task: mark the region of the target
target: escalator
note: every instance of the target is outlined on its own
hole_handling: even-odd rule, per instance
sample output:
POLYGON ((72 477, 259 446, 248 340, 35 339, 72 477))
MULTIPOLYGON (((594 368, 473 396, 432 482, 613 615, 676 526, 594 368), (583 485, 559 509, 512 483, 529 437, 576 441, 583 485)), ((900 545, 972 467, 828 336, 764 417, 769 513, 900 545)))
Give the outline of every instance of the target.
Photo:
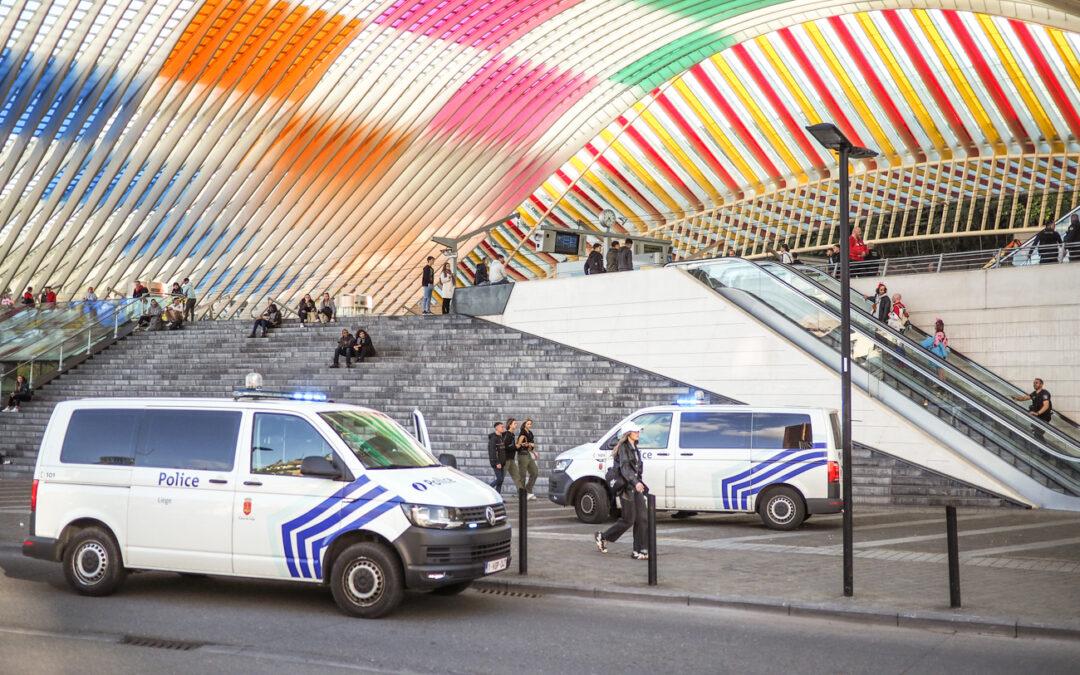
MULTIPOLYGON (((913 337, 898 334, 860 310, 852 315, 852 368, 855 387, 985 471, 1026 494, 1033 503, 1052 508, 1080 509, 1080 444, 1067 431, 1032 417, 1002 394, 951 362, 942 360, 920 347, 913 337)), ((731 258, 675 264, 686 272, 781 335, 828 368, 836 370, 839 364, 840 320, 837 295, 799 275, 777 275, 750 261, 731 258)))
MULTIPOLYGON (((760 261, 758 265, 800 291, 824 303, 838 312, 840 304, 840 281, 820 270, 806 266, 788 266, 772 261, 760 261)), ((1012 401, 1013 396, 1027 393, 951 347, 947 364, 988 390, 997 394, 1002 402, 1016 406, 1020 411, 1025 409, 1012 401)), ((892 328, 875 320, 870 312, 872 304, 859 292, 852 288, 851 293, 852 312, 860 315, 860 321, 888 334, 892 340, 906 340, 905 344, 912 343, 917 347, 930 334, 909 323, 903 332, 899 333, 892 328)), ((1080 445, 1080 424, 1055 411, 1050 424, 1080 445)))

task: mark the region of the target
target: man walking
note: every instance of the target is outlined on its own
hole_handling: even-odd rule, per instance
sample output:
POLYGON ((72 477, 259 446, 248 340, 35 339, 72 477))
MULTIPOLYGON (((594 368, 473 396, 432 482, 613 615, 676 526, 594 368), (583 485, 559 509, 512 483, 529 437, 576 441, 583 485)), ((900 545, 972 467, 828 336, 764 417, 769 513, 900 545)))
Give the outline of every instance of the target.
POLYGON ((424 315, 428 315, 432 314, 431 307, 435 276, 433 265, 434 257, 430 256, 426 258, 426 264, 423 269, 422 274, 422 287, 423 291, 422 310, 424 315))
POLYGON ((633 271, 634 267, 633 258, 633 239, 627 238, 620 249, 618 259, 618 271, 633 271))
POLYGON ((619 257, 619 243, 617 240, 613 240, 607 253, 606 258, 606 272, 617 272, 619 269, 618 263, 619 257))
MULTIPOLYGON (((1013 396, 1012 399, 1016 401, 1030 401, 1029 414, 1049 424, 1052 418, 1053 409, 1050 391, 1044 388, 1044 381, 1040 378, 1035 378, 1033 382, 1033 391, 1025 395, 1013 396)), ((1034 436, 1041 441, 1045 435, 1045 431, 1033 423, 1032 428, 1034 436)))
POLYGON ((184 320, 191 322, 195 321, 196 294, 194 285, 189 278, 185 277, 182 283, 181 289, 185 299, 184 320))
POLYGON ((507 459, 505 432, 506 430, 503 422, 496 422, 494 425, 494 432, 489 434, 488 439, 488 449, 489 461, 493 469, 495 477, 490 484, 497 492, 501 492, 505 474, 505 467, 507 459))

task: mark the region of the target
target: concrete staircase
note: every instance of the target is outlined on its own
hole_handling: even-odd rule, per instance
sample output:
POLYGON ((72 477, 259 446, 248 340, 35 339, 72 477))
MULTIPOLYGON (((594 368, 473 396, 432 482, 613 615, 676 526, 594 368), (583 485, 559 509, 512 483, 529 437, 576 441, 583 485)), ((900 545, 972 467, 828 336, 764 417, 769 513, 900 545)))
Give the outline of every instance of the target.
MULTIPOLYGON (((690 387, 635 368, 479 320, 457 316, 375 316, 347 321, 350 328, 361 324, 372 336, 379 356, 349 370, 328 368, 341 324, 305 327, 290 321, 266 338, 249 339, 250 321, 199 322, 181 331, 135 334, 46 385, 19 414, 0 414, 0 454, 4 454, 3 476, 32 474, 37 448, 54 404, 61 400, 101 396, 160 397, 224 397, 243 384, 244 374, 255 370, 263 375, 266 388, 309 388, 326 392, 333 400, 368 406, 387 413, 411 430, 411 411, 418 407, 426 416, 434 452, 455 454, 462 470, 487 479, 492 474, 486 458, 486 437, 496 419, 532 417, 541 455, 538 491, 544 493, 553 456, 571 447, 596 438, 631 410, 648 405, 667 404, 690 392, 690 387)), ((876 453, 861 451, 858 456, 854 478, 861 503, 933 504, 948 499, 974 505, 998 505, 1001 499, 876 453)), ((715 395, 712 402, 726 402, 715 395)))

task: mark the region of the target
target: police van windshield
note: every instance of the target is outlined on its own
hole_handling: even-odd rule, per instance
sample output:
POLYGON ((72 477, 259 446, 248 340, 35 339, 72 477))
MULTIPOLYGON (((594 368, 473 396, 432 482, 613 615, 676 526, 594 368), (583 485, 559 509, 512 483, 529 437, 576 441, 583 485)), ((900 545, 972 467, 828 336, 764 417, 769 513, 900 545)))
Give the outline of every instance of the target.
POLYGON ((319 413, 348 446, 366 469, 384 469, 438 466, 435 458, 412 437, 392 420, 386 416, 368 412, 344 411, 319 413))

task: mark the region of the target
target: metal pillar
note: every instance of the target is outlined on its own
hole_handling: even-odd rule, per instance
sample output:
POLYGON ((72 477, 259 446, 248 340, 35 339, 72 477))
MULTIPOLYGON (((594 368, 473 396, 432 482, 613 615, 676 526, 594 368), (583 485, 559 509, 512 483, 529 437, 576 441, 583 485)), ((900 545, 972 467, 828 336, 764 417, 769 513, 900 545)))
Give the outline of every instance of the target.
POLYGON ((849 147, 845 144, 839 148, 840 187, 840 240, 841 350, 841 413, 843 528, 843 588, 845 597, 853 597, 853 524, 852 501, 852 446, 851 401, 851 367, 850 363, 851 347, 850 325, 851 321, 850 266, 849 177, 849 147))

